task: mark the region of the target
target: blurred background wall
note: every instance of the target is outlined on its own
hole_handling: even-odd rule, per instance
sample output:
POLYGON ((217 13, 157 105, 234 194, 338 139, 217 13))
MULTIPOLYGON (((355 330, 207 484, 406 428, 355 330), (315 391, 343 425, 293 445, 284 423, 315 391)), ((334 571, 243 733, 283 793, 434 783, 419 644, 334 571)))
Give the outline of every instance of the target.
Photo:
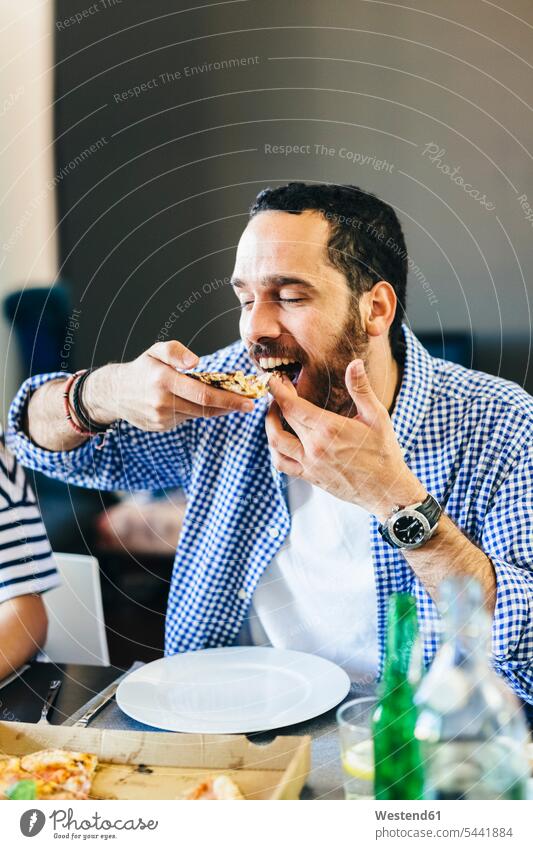
POLYGON ((85 0, 58 0, 55 11, 56 89, 55 131, 60 219, 61 271, 70 281, 81 320, 73 355, 77 364, 134 356, 164 332, 204 353, 237 337, 235 303, 227 285, 236 245, 253 196, 264 185, 292 179, 352 182, 378 194, 396 207, 405 228, 413 264, 407 313, 418 331, 464 331, 473 342, 473 364, 531 386, 529 371, 532 224, 526 204, 533 203, 533 172, 531 160, 532 7, 529 0, 508 0, 504 3, 414 0, 409 6, 380 0, 269 0, 239 0, 201 5, 166 0, 101 2, 89 13, 85 0))
MULTIPOLYGON (((53 111, 52 107, 54 43, 51 37, 54 15, 53 4, 30 0, 17 5, 10 0, 0 0, 0 301, 10 292, 35 284, 49 285, 55 278, 57 268, 56 199, 53 181, 53 111)), ((19 353, 8 322, 0 314, 1 408, 0 416, 5 419, 5 412, 22 376, 19 353)))
MULTIPOLYGON (((265 185, 293 179, 355 183, 393 203, 403 222, 412 259, 408 316, 416 331, 465 332, 472 364, 532 387, 529 369, 533 183, 531 160, 532 7, 529 0, 508 0, 499 6, 480 0, 467 3, 414 0, 410 6, 379 0, 270 0, 232 0, 195 6, 175 0, 67 0, 28 2, 19 7, 1 0, 1 120, 0 294, 35 283, 50 286, 58 276, 66 280, 79 327, 68 329, 69 368, 135 356, 157 338, 179 338, 202 354, 236 338, 236 305, 228 285, 236 244, 255 193, 265 185)), ((3 406, 9 401, 19 377, 6 323, 0 333, 3 360, 3 406)))

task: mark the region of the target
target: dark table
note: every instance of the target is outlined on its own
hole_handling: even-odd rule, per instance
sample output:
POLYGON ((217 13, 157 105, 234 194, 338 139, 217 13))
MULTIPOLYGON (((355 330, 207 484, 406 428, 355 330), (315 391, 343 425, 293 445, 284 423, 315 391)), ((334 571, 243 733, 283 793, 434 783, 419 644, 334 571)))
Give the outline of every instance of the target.
POLYGON ((63 683, 48 717, 51 724, 60 725, 72 714, 125 671, 112 666, 107 667, 33 662, 20 678, 0 689, 0 721, 11 721, 37 722, 40 717, 42 703, 52 679, 61 678, 63 683))
MULTIPOLYGON (((20 678, 0 689, 0 721, 14 721, 37 722, 40 716, 42 702, 52 679, 60 677, 63 682, 55 703, 49 714, 49 722, 54 725, 60 725, 125 671, 116 667, 99 667, 75 665, 61 665, 33 662, 20 678)), ((342 799, 342 773, 339 757, 335 713, 334 709, 308 722, 266 733, 247 735, 255 743, 264 743, 275 738, 278 734, 291 735, 309 734, 312 739, 312 770, 302 795, 303 799, 342 799)), ((121 712, 116 703, 112 703, 93 720, 90 727, 139 730, 155 730, 134 721, 121 712)), ((354 686, 347 698, 353 698, 372 694, 372 688, 361 689, 354 686)), ((533 707, 525 706, 531 728, 533 728, 533 707)))

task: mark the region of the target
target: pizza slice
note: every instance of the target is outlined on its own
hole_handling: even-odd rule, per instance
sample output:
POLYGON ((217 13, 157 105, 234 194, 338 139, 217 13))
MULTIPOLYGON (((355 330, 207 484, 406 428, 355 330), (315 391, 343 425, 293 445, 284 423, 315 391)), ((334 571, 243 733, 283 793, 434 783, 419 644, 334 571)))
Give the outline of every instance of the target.
POLYGON ((72 794, 71 798, 80 799, 88 799, 93 777, 99 760, 94 754, 57 749, 55 750, 44 750, 25 756, 21 758, 21 766, 24 771, 30 773, 36 779, 45 783, 48 787, 42 791, 51 795, 40 795, 39 798, 59 798, 58 793, 72 794))
POLYGON ((9 758, 0 762, 0 793, 5 798, 12 798, 13 788, 21 782, 33 782, 35 786, 35 798, 40 800, 59 799, 88 799, 92 781, 98 761, 94 754, 56 749, 57 750, 43 750, 17 758, 9 758))
POLYGON ((220 775, 201 782, 190 791, 185 798, 188 800, 244 800, 244 797, 238 787, 229 776, 224 775, 220 775))
POLYGON ((10 798, 7 796, 9 790, 20 782, 28 778, 28 775, 23 773, 20 764, 20 758, 16 757, 9 757, 7 756, 0 759, 0 799, 10 798))
POLYGON ((251 399, 259 399, 267 394, 268 388, 269 374, 257 375, 254 374, 246 375, 241 371, 225 373, 219 372, 187 372, 186 376, 200 381, 208 385, 238 394, 251 399))

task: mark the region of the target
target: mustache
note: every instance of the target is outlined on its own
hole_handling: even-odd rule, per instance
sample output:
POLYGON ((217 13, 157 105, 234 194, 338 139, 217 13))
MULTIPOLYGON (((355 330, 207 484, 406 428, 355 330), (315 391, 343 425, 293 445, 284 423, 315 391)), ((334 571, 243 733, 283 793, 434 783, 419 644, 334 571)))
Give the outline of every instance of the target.
POLYGON ((277 346, 272 346, 253 344, 248 349, 249 355, 256 359, 263 357, 281 358, 285 358, 302 363, 303 364, 306 358, 302 351, 291 351, 283 347, 277 346))

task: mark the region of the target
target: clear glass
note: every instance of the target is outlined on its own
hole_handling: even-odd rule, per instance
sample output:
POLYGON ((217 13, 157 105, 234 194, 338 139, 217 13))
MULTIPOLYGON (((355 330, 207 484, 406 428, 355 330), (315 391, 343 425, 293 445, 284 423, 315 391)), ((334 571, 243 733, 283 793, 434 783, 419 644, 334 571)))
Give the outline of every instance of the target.
POLYGON ((371 696, 352 700, 344 704, 338 709, 337 714, 341 760, 343 769, 345 798, 349 800, 369 800, 374 799, 374 760, 371 724, 373 715, 377 705, 377 700, 371 696))

